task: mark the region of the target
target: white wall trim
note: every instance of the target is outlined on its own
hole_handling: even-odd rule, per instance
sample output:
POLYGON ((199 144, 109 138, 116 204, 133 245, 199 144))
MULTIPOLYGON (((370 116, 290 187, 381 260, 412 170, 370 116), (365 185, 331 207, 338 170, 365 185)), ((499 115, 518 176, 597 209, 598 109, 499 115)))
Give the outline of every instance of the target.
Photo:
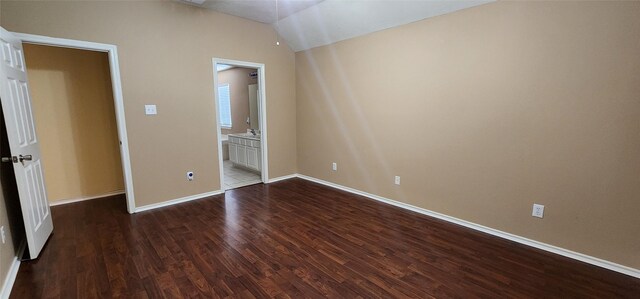
POLYGON ((258 97, 259 123, 261 150, 261 181, 265 183, 269 182, 268 169, 268 163, 267 120, 266 97, 265 64, 259 63, 219 58, 212 58, 214 99, 216 113, 215 118, 217 130, 218 154, 219 164, 220 182, 221 190, 225 190, 223 167, 223 161, 221 133, 221 126, 218 120, 218 109, 219 105, 218 92, 218 77, 217 64, 224 64, 238 67, 253 68, 257 69, 258 75, 258 97))
POLYGON ((289 179, 297 177, 299 177, 299 175, 297 174, 290 174, 292 175, 287 175, 270 179, 269 180, 267 183, 272 183, 289 179))
POLYGON ((12 288, 16 280, 19 269, 21 263, 20 258, 23 254, 26 247, 26 242, 22 242, 19 248, 17 253, 14 257, 6 277, 3 284, 2 288, 0 292, 0 299, 8 299, 12 290, 12 288))
POLYGON ((106 44, 75 40, 58 38, 12 32, 16 37, 27 43, 77 49, 104 52, 108 53, 114 101, 116 116, 116 120, 120 144, 121 160, 125 182, 125 189, 127 204, 127 211, 132 214, 136 210, 130 157, 123 97, 117 48, 115 45, 106 44))
POLYGON ((562 248, 509 233, 464 220, 436 212, 415 206, 390 199, 355 189, 301 174, 297 174, 297 177, 320 184, 338 189, 392 205, 446 221, 502 238, 533 247, 600 267, 624 274, 634 277, 640 278, 640 269, 636 269, 605 260, 562 248))
POLYGON ((106 197, 124 194, 126 192, 123 190, 117 190, 119 191, 115 191, 99 195, 84 197, 68 199, 59 200, 51 202, 50 201, 50 206, 54 206, 67 204, 79 202, 89 200, 106 197))
POLYGON ((186 202, 200 199, 221 194, 225 192, 222 190, 213 191, 194 195, 193 195, 180 198, 153 204, 137 207, 135 211, 136 213, 155 209, 174 205, 186 202))

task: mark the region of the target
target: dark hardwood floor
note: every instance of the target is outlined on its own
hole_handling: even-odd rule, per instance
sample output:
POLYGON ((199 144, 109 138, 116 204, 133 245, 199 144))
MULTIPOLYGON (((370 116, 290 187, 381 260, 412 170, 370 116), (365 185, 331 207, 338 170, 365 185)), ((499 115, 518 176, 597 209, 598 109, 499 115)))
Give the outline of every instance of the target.
POLYGON ((53 207, 54 233, 38 260, 22 263, 11 298, 86 298, 109 297, 144 298, 216 297, 247 298, 359 297, 468 298, 640 298, 640 280, 401 209, 299 179, 292 179, 268 185, 257 185, 236 189, 219 196, 132 215, 126 214, 124 198, 109 198, 53 207))

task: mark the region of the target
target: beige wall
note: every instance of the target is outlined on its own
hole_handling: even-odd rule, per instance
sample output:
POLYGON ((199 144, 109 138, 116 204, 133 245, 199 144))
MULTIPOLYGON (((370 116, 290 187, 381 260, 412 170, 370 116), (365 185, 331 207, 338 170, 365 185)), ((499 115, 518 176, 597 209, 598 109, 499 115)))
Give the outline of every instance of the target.
POLYGON ((102 1, 74 2, 52 1, 2 1, 1 26, 11 31, 98 42, 117 45, 118 50, 132 167, 133 181, 137 207, 220 189, 217 153, 212 57, 218 57, 266 64, 266 76, 269 165, 270 178, 296 173, 295 92, 295 54, 285 45, 275 46, 273 28, 267 25, 171 1, 102 1), (144 116, 144 104, 157 104, 158 116, 144 116), (189 183, 184 176, 187 170, 195 171, 196 179, 189 183))
MULTIPOLYGON (((5 244, 0 243, 0 286, 4 283, 11 266, 16 255, 13 242, 11 235, 10 228, 5 201, 4 194, 0 191, 0 226, 4 226, 6 231, 7 239, 5 244)), ((4 182, 0 181, 0 188, 3 188, 3 183, 4 182)))
POLYGON ((24 49, 32 99, 32 105, 41 149, 49 202, 100 195, 124 190, 124 182, 121 164, 108 57, 107 53, 54 47, 24 44, 24 49))
POLYGON ((640 241, 637 237, 640 184, 637 174, 640 170, 640 81, 637 34, 640 30, 640 6, 639 2, 493 3, 295 54, 285 47, 274 47, 272 29, 266 25, 170 2, 2 2, 0 25, 13 31, 116 44, 119 50, 137 206, 219 189, 215 134, 211 56, 266 63, 270 178, 296 172, 296 145, 300 172, 530 238, 640 269, 640 241), (530 217, 533 201, 547 205, 544 220, 530 217), (151 118, 143 116, 143 104, 156 103, 160 114, 151 118), (185 170, 194 170, 198 178, 189 184, 184 178, 185 170), (402 186, 393 186, 393 175, 402 175, 402 186), (330 172, 330 162, 339 162, 339 172, 330 172))
MULTIPOLYGON (((4 283, 11 266, 16 255, 16 251, 13 243, 7 211, 4 194, 0 191, 0 226, 4 226, 7 240, 4 244, 0 243, 0 287, 4 283)), ((0 190, 3 186, 3 183, 0 179, 0 190)))
POLYGON ((229 84, 230 86, 232 122, 232 129, 222 129, 222 134, 241 133, 245 133, 251 127, 245 122, 249 116, 249 104, 248 85, 257 83, 257 78, 249 78, 249 74, 256 71, 256 69, 241 68, 232 68, 218 73, 218 78, 219 84, 229 84))
MULTIPOLYGON (((3 245, 0 241, 0 287, 2 286, 10 270, 18 249, 14 244, 19 244, 23 243, 24 238, 24 223, 20 221, 17 217, 21 217, 17 192, 17 188, 12 163, 0 163, 0 226, 5 228, 6 241, 3 245)), ((5 126, 4 117, 0 113, 0 156, 4 157, 11 156, 5 126)))
MULTIPOLYGON (((11 237, 9 222, 8 220, 5 202, 3 194, 0 191, 0 225, 5 227, 6 233, 8 238, 5 244, 0 243, 0 283, 4 282, 9 272, 11 266, 16 255, 12 238, 11 237)), ((3 186, 0 182, 0 188, 3 186)))
POLYGON ((302 52, 296 52, 298 160, 299 173, 334 182, 522 236, 640 269, 640 175, 640 42, 640 2, 497 2, 302 52), (533 202, 546 205, 544 220, 530 217, 533 202), (401 176, 401 186, 393 185, 395 175, 401 176), (331 172, 332 161, 337 162, 339 171, 331 172))

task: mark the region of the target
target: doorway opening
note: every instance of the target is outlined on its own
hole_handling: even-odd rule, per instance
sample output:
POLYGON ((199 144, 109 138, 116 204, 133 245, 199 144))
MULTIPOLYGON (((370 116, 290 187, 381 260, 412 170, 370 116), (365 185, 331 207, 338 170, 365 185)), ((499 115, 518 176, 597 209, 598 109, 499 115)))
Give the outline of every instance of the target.
POLYGON ((221 191, 267 182, 267 157, 265 95, 264 64, 213 58, 214 80, 214 90, 217 124, 218 147, 221 191))
POLYGON ((39 139, 47 198, 51 206, 107 197, 123 198, 124 190, 124 177, 122 169, 112 88, 110 76, 108 53, 101 52, 23 43, 23 48, 31 95, 31 104, 36 132, 39 139))
MULTIPOLYGON (((33 74, 51 86, 43 86, 42 92, 47 93, 46 100, 51 100, 52 93, 67 96, 66 103, 34 103, 36 131, 46 130, 48 134, 52 130, 57 134, 66 134, 67 139, 73 140, 75 149, 63 144, 66 138, 54 138, 59 144, 43 150, 53 150, 50 154, 43 154, 43 162, 45 166, 45 185, 51 185, 46 179, 50 175, 59 176, 66 176, 68 182, 77 182, 83 186, 78 190, 61 190, 60 185, 56 183, 52 205, 67 203, 83 200, 125 194, 127 212, 135 213, 135 205, 122 93, 117 51, 117 47, 112 45, 26 34, 14 33, 24 44, 27 70, 33 67, 33 74), (53 165, 62 161, 66 164, 72 156, 86 160, 60 174, 60 167, 52 167, 47 171, 47 163, 53 165), (62 61, 46 61, 52 54, 60 60, 73 60, 65 66, 62 61), (91 74, 78 79, 77 75, 83 71, 91 74), (98 68, 103 72, 96 72, 91 68, 98 68), (109 181, 107 185, 95 183, 109 181)), ((30 88, 38 87, 30 83, 30 88)))

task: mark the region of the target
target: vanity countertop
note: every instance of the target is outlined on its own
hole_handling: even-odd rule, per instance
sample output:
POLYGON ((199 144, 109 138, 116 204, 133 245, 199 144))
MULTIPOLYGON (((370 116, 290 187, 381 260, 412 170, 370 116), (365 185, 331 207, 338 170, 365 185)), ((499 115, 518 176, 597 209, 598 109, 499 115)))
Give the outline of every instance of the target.
POLYGON ((254 135, 250 133, 241 133, 239 134, 230 134, 227 136, 242 138, 256 140, 260 140, 260 135, 254 135))

